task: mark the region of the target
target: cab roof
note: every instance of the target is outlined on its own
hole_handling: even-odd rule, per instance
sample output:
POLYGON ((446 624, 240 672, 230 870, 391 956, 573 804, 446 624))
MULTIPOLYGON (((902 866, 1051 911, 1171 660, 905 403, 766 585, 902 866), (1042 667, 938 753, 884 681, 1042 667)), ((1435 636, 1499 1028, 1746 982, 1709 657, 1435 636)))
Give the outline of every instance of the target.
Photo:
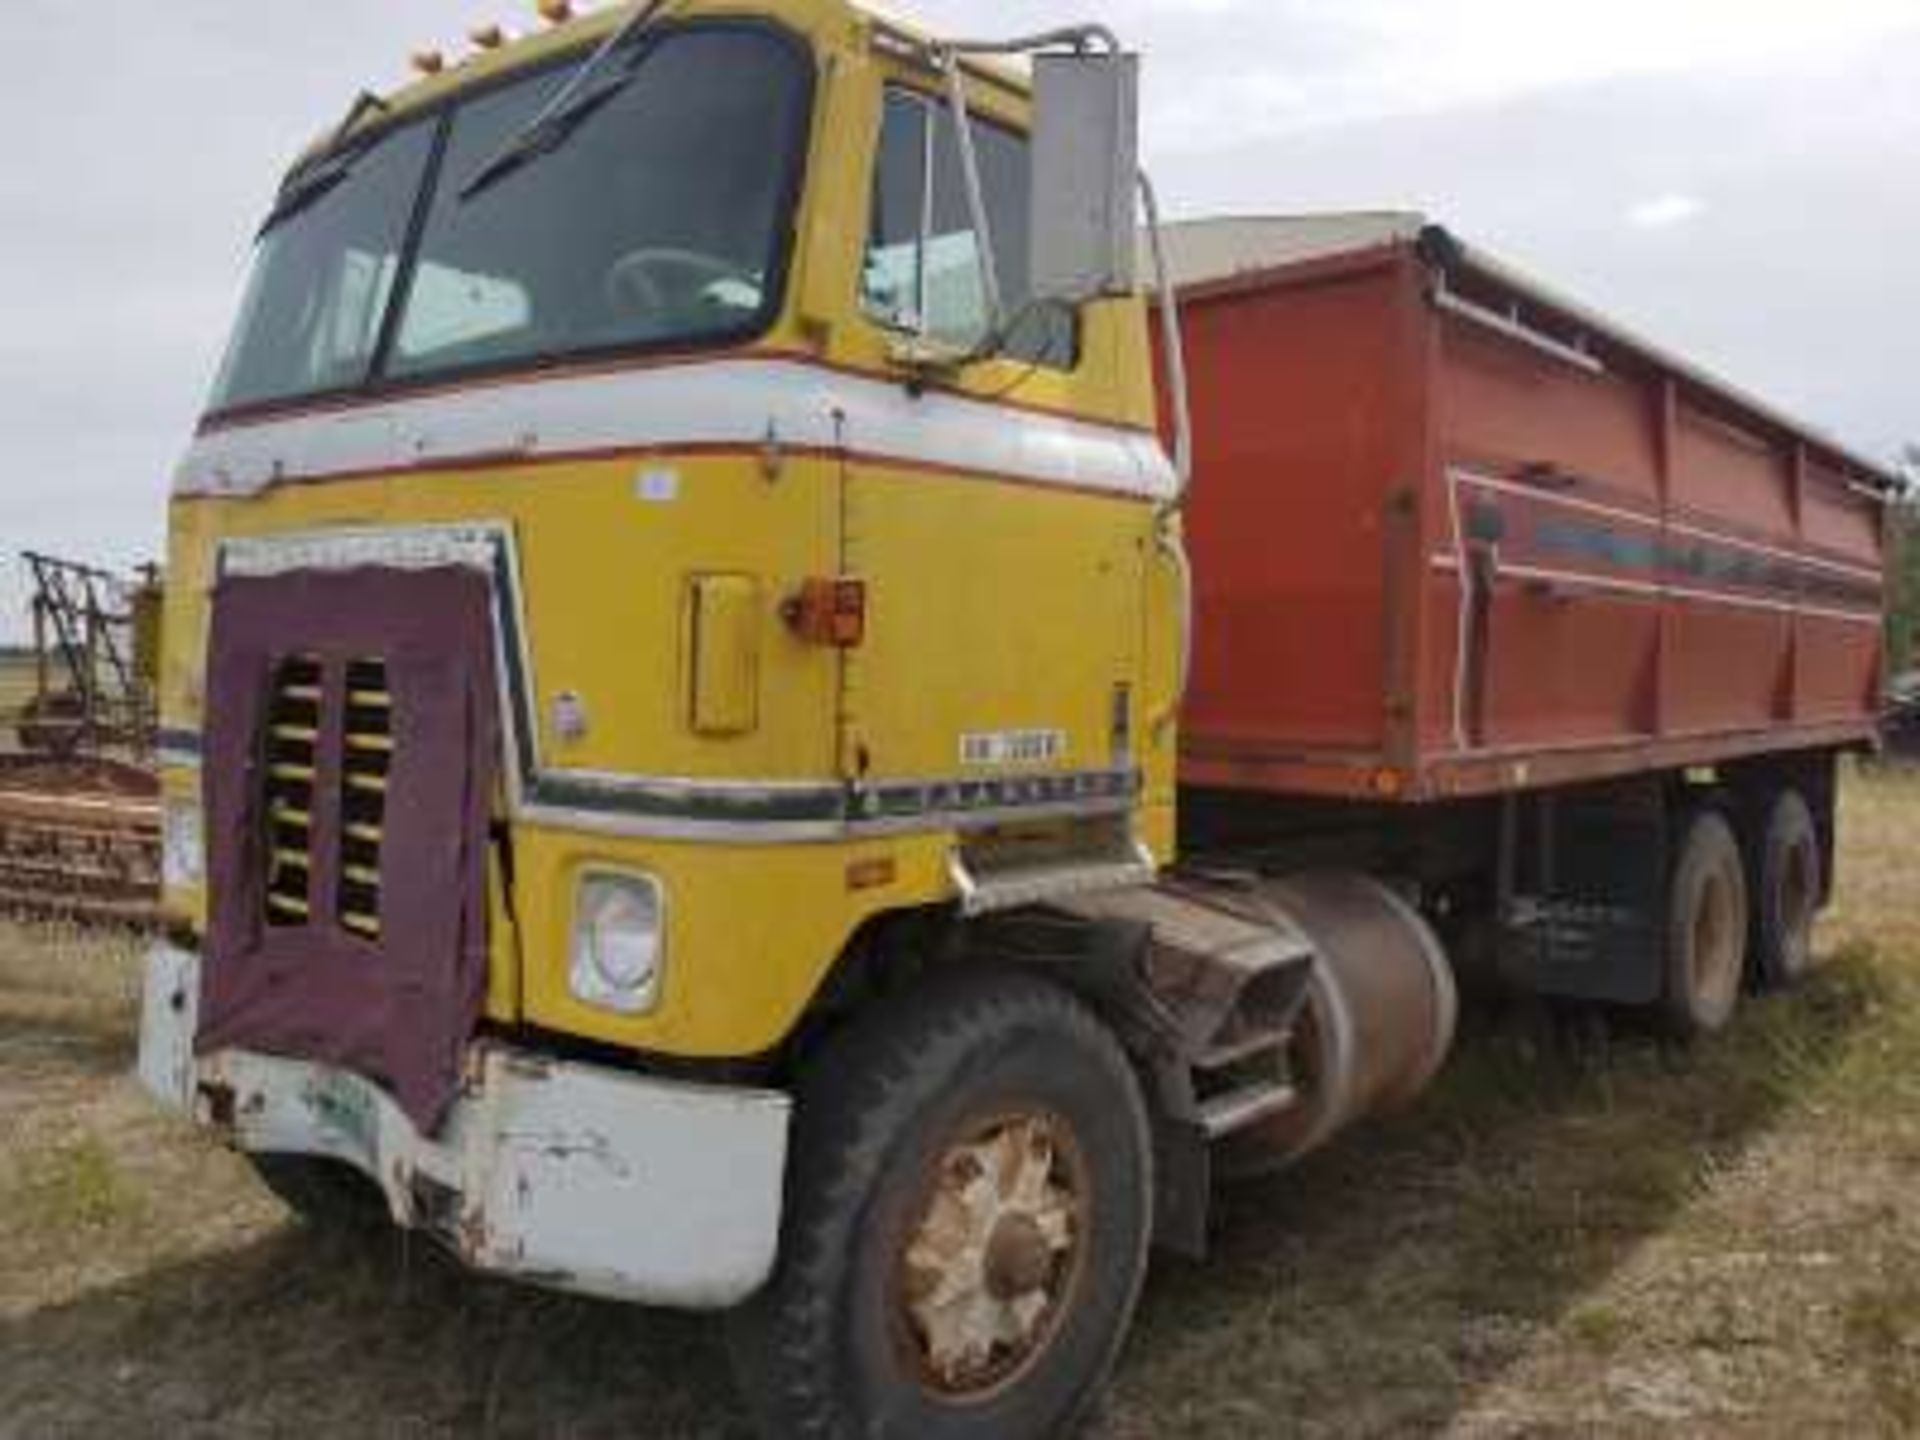
MULTIPOLYGON (((461 53, 444 55, 444 69, 422 75, 389 92, 365 91, 349 124, 337 125, 316 138, 302 151, 302 161, 358 131, 433 105, 477 84, 572 53, 584 55, 634 15, 646 0, 626 0, 581 13, 488 48, 475 44, 461 53)), ((816 36, 868 25, 903 55, 936 44, 937 37, 923 25, 886 5, 859 0, 669 0, 662 20, 693 17, 764 17, 816 36)), ((1030 89, 1030 68, 1018 62, 985 58, 965 62, 970 73, 1022 95, 1030 89)))

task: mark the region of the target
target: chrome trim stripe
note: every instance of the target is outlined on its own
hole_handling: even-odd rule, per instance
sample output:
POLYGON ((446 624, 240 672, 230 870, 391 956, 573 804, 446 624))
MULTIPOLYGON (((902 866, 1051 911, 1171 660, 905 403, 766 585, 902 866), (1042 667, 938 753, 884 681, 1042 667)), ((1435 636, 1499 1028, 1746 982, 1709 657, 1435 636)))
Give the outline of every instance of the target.
MULTIPOLYGON (((567 771, 544 774, 525 787, 515 815, 530 823, 634 838, 803 843, 941 830, 969 831, 1041 819, 1127 813, 1139 791, 1140 777, 1132 772, 1081 772, 1031 777, 887 783, 857 790, 840 785, 779 782, 703 782, 635 776, 590 775, 567 771)), ((200 767, 199 736, 169 753, 163 763, 200 767)))
MULTIPOLYGON (((1653 601, 1671 599, 1725 607, 1880 627, 1885 621, 1880 615, 1677 586, 1635 581, 1608 576, 1501 561, 1496 577, 1556 584, 1620 594, 1653 601)), ((1459 564, 1452 556, 1434 556, 1432 568, 1451 573, 1459 572, 1459 564)))
POLYGON ((1796 590, 1812 583, 1834 592, 1845 580, 1883 592, 1887 579, 1881 572, 1704 528, 1680 520, 1554 492, 1487 475, 1458 464, 1445 467, 1451 549, 1436 550, 1426 558, 1430 573, 1451 575, 1458 590, 1451 721, 1456 754, 1480 754, 1469 742, 1466 712, 1471 596, 1468 534, 1463 511, 1463 490, 1486 490, 1636 528, 1656 538, 1642 578, 1515 562, 1501 556, 1495 543, 1494 579, 1556 584, 1650 601, 1673 601, 1875 628, 1884 624, 1884 615, 1863 596, 1856 610, 1816 602, 1821 598, 1846 602, 1846 593, 1807 597, 1789 592, 1755 593, 1752 586, 1714 590, 1686 582, 1692 577, 1667 546, 1669 536, 1766 557, 1795 572, 1796 590))
POLYGON ((929 811, 868 821, 843 815, 821 820, 722 819, 683 815, 641 815, 623 811, 578 809, 535 801, 523 806, 515 816, 521 823, 618 838, 712 843, 729 842, 762 845, 816 844, 944 832, 975 832, 1001 826, 1067 818, 1097 818, 1127 814, 1134 802, 1130 799, 1029 804, 968 811, 929 811))
POLYGON ((502 385, 377 402, 336 413, 309 414, 210 432, 196 439, 175 475, 177 496, 247 496, 279 485, 406 469, 527 462, 555 456, 777 444, 807 450, 840 452, 1143 499, 1168 500, 1177 490, 1173 466, 1156 435, 1051 415, 941 392, 911 393, 901 384, 858 376, 797 360, 735 358, 612 373, 545 377, 502 385))
POLYGON ((164 769, 200 769, 203 763, 203 746, 200 732, 186 729, 164 728, 158 734, 155 755, 158 765, 164 769))
POLYGON ((1793 564, 1832 572, 1879 586, 1885 583, 1885 574, 1866 567, 1847 564, 1799 551, 1787 550, 1722 532, 1705 529, 1685 522, 1576 497, 1489 476, 1458 466, 1449 468, 1448 474, 1451 481, 1515 496, 1535 502, 1588 513, 1652 531, 1663 531, 1781 559, 1793 564))
POLYGON ((1671 533, 1768 556, 1805 567, 1824 570, 1883 587, 1886 578, 1883 573, 1864 567, 1841 563, 1806 553, 1794 551, 1699 528, 1682 522, 1670 521, 1666 528, 1671 533))

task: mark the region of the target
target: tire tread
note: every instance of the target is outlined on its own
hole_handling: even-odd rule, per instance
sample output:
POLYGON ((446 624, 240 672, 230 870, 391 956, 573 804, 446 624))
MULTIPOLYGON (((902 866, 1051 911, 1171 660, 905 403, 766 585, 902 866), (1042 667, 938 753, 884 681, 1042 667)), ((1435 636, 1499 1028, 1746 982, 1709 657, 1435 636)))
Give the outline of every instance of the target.
MULTIPOLYGON (((823 1051, 801 1082, 781 1254, 773 1283, 731 1319, 730 1338, 738 1380, 762 1433, 806 1440, 834 1440, 857 1433, 841 1401, 832 1344, 834 1305, 848 1277, 848 1253, 864 1197, 872 1193, 905 1121, 937 1091, 938 1083, 983 1045, 1033 1028, 1056 1032, 1062 1026, 1131 1079, 1130 1064, 1108 1028, 1066 989, 1018 971, 995 969, 937 977, 907 995, 882 1002, 823 1051)), ((1136 1091, 1134 1104, 1143 1153, 1150 1153, 1145 1115, 1136 1091)))

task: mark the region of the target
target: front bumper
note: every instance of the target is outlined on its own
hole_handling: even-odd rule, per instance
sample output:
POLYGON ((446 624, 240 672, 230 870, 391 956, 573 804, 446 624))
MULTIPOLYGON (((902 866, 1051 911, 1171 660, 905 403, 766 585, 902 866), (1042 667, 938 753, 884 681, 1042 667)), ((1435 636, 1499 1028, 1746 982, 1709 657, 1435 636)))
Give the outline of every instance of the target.
POLYGON ((473 1046, 463 1091, 437 1137, 422 1136, 384 1091, 356 1075, 316 1064, 236 1051, 194 1056, 200 959, 173 946, 158 946, 148 956, 139 1064, 141 1083, 164 1104, 209 1127, 242 1152, 323 1156, 356 1167, 381 1188, 397 1225, 430 1232, 476 1270, 606 1298, 689 1309, 719 1309, 742 1302, 765 1282, 776 1257, 791 1103, 783 1093, 673 1083, 553 1059, 487 1042, 473 1046))

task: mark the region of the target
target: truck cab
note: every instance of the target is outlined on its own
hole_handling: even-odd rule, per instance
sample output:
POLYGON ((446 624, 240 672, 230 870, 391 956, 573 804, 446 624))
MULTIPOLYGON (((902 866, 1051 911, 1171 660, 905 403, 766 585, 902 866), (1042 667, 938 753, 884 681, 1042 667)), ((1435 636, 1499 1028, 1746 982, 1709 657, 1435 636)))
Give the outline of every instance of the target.
MULTIPOLYGON (((304 1214, 332 1214, 350 1190, 484 1269, 607 1297, 700 1308, 736 1307, 769 1284, 792 1212, 796 1096, 838 1034, 958 946, 956 921, 1149 878, 1172 856, 1180 602, 1174 461, 1159 438, 1146 300, 1129 274, 1065 297, 1036 287, 1032 99, 1023 69, 955 51, 837 0, 690 0, 550 17, 532 39, 487 34, 459 64, 424 56, 418 84, 362 102, 290 170, 266 216, 231 344, 173 488, 162 702, 169 939, 151 959, 141 1070, 154 1091, 228 1139, 304 1214)), ((932 1402, 973 1413, 1036 1353, 1061 1255, 1080 1256, 1061 1195, 1039 1177, 996 1299, 973 1272, 959 1316, 907 1307, 932 1402)), ((952 1141, 955 1165, 1049 1143, 1025 1111, 952 1141)), ((1128 1086, 1119 1163, 1146 1175, 1134 1080, 1103 1033, 1104 1083, 1128 1086)), ((1131 269, 1133 172, 1120 171, 1131 269)), ((1072 996, 1039 996, 1046 1025, 1072 996)))

